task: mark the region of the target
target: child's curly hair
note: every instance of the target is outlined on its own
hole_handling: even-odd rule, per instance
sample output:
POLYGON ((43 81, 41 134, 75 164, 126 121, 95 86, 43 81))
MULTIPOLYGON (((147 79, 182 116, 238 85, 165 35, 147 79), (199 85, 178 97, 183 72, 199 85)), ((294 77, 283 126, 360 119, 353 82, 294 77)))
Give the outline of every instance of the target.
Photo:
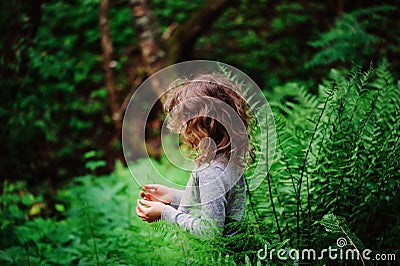
POLYGON ((241 97, 238 86, 221 74, 214 73, 212 74, 202 74, 191 80, 179 80, 173 83, 166 96, 164 107, 165 111, 169 115, 167 124, 170 129, 180 134, 186 144, 199 153, 196 159, 196 164, 209 163, 217 154, 223 154, 226 159, 237 159, 244 162, 246 153, 250 150, 248 128, 250 116, 249 108, 245 100, 241 97))

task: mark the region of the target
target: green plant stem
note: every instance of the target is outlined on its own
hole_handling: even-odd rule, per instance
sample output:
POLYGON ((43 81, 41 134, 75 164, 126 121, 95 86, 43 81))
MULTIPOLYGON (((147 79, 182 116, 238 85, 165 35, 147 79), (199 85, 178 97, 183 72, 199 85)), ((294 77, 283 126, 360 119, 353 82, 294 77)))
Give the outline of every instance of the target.
POLYGON ((272 195, 272 191, 270 177, 269 171, 267 174, 268 187, 269 191, 269 195, 274 216, 277 227, 278 234, 281 242, 283 241, 283 238, 281 230, 279 223, 278 216, 276 212, 275 206, 272 195))
POLYGON ((84 203, 85 209, 85 214, 88 220, 90 231, 93 240, 94 252, 95 250, 96 265, 100 265, 99 261, 97 245, 94 233, 94 227, 89 213, 88 208, 86 203, 84 203))
MULTIPOLYGON (((298 198, 298 211, 300 211, 301 203, 301 189, 302 181, 304 174, 306 170, 306 165, 309 153, 316 134, 318 128, 328 103, 332 98, 333 93, 333 89, 332 89, 329 94, 325 101, 322 109, 319 116, 314 128, 313 133, 306 152, 301 170, 301 173, 299 181, 298 198)), ((311 227, 310 226, 311 214, 311 201, 309 189, 309 180, 308 175, 306 175, 307 193, 307 198, 308 206, 307 204, 308 215, 307 224, 308 224, 307 228, 311 227)), ((300 234, 298 229, 298 242, 300 238, 300 234)))
POLYGON ((246 194, 248 194, 250 206, 254 216, 257 223, 259 223, 259 218, 258 214, 254 205, 254 203, 252 199, 252 196, 249 186, 247 179, 245 178, 246 189, 248 193, 246 194))

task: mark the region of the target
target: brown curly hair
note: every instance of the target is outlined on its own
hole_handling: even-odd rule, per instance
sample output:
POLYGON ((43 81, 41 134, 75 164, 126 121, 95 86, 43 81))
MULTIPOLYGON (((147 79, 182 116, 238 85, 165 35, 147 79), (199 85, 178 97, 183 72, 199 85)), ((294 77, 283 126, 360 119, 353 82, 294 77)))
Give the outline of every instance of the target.
POLYGON ((221 74, 214 73, 212 74, 202 74, 190 80, 178 80, 171 84, 171 87, 166 96, 164 106, 165 111, 168 115, 167 120, 167 124, 168 128, 180 134, 186 144, 199 153, 196 159, 196 164, 209 163, 216 155, 223 154, 226 160, 230 158, 244 162, 246 153, 250 150, 248 129, 249 121, 251 117, 247 103, 240 95, 239 86, 221 74))

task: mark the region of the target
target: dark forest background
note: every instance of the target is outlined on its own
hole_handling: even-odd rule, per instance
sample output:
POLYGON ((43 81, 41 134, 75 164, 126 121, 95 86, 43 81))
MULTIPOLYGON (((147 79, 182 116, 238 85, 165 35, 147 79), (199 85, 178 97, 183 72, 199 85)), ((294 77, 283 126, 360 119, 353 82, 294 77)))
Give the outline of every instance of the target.
MULTIPOLYGON (((244 71, 262 88, 275 113, 279 141, 276 161, 262 187, 249 196, 249 238, 254 238, 244 251, 246 263, 257 263, 253 253, 266 242, 272 245, 301 248, 310 245, 322 247, 344 232, 358 246, 399 254, 400 216, 398 212, 399 196, 399 116, 400 22, 398 1, 330 0, 326 1, 220 0, 81 0, 50 1, 46 0, 9 0, 0 3, 0 124, 1 230, 0 261, 10 264, 38 263, 61 264, 157 263, 161 256, 148 260, 149 254, 169 253, 171 261, 200 264, 205 261, 194 259, 206 248, 186 235, 182 253, 174 253, 160 242, 135 242, 136 233, 148 240, 153 233, 167 240, 173 236, 167 235, 161 224, 151 230, 134 216, 134 206, 138 191, 132 183, 123 158, 121 140, 122 119, 129 100, 137 87, 149 76, 166 66, 186 60, 206 59, 224 62, 244 71), (127 253, 133 246, 143 254, 131 257, 127 253), (121 209, 129 213, 126 219, 116 219, 123 215, 121 209), (85 230, 78 230, 81 223, 88 225, 85 230), (118 240, 122 233, 126 241, 118 240)), ((156 164, 168 172, 156 138, 149 138, 148 149, 156 164)), ((230 264, 234 255, 221 248, 208 257, 210 263, 230 264)), ((162 118, 156 111, 150 120, 157 121, 162 118)))

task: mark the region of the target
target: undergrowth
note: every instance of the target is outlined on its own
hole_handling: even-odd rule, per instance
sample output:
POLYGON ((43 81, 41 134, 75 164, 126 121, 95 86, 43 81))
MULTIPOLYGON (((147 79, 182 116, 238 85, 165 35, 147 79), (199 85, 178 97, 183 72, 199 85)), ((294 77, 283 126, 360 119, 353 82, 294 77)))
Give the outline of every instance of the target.
MULTIPOLYGON (((348 244, 342 248, 371 249, 374 253, 387 251, 399 255, 399 234, 400 216, 396 211, 400 203, 399 139, 400 135, 399 109, 400 103, 400 85, 390 72, 388 62, 384 62, 365 71, 358 67, 348 72, 332 70, 329 77, 319 86, 319 96, 313 95, 299 83, 290 83, 275 88, 273 92, 266 95, 273 110, 277 134, 275 158, 269 172, 259 176, 263 181, 257 189, 248 191, 248 204, 246 221, 242 225, 241 234, 228 239, 203 239, 192 236, 173 225, 161 221, 149 224, 143 222, 135 215, 135 208, 140 189, 135 185, 127 169, 118 164, 115 172, 107 176, 97 176, 89 175, 75 178, 73 182, 58 192, 56 203, 52 206, 47 205, 41 196, 31 194, 23 183, 11 183, 3 182, 1 198, 1 230, 0 263, 7 265, 58 265, 62 264, 95 265, 250 265, 346 264, 350 262, 325 258, 318 260, 296 258, 278 259, 275 252, 271 257, 261 258, 256 254, 263 248, 279 250, 314 248, 318 251, 331 246, 337 247, 337 238, 344 238, 348 244), (53 215, 46 213, 51 208, 53 215)), ((161 163, 154 162, 163 174, 175 174, 162 158, 161 163)), ((143 166, 143 175, 152 174, 143 166)), ((182 181, 187 176, 179 176, 182 181)), ((369 262, 355 261, 362 264, 369 262)))

